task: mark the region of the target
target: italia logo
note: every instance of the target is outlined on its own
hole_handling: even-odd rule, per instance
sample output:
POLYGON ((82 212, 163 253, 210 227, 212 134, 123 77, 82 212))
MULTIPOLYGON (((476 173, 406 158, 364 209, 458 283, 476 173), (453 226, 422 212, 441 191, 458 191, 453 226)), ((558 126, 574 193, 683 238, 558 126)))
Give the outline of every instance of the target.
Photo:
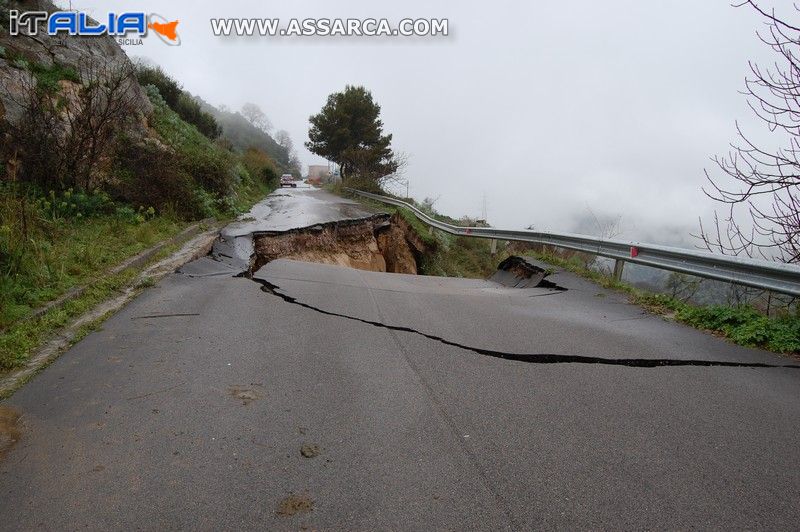
POLYGON ((123 44, 141 44, 141 38, 146 37, 151 29, 166 45, 175 46, 182 44, 177 31, 178 20, 171 21, 156 13, 147 14, 142 12, 109 13, 103 21, 94 22, 86 13, 70 11, 57 11, 50 13, 43 11, 32 11, 20 12, 12 9, 9 13, 9 34, 13 36, 22 34, 36 35, 40 30, 54 36, 60 33, 78 36, 87 36, 108 35, 116 37, 123 44))

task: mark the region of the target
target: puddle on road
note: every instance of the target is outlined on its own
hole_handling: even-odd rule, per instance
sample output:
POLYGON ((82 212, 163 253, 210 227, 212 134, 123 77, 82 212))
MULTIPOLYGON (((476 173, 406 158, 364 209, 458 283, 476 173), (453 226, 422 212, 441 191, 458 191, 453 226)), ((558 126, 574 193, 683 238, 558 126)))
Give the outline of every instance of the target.
POLYGON ((0 405, 0 460, 2 460, 10 449, 18 442, 21 436, 20 426, 18 422, 21 416, 17 411, 9 407, 0 405))

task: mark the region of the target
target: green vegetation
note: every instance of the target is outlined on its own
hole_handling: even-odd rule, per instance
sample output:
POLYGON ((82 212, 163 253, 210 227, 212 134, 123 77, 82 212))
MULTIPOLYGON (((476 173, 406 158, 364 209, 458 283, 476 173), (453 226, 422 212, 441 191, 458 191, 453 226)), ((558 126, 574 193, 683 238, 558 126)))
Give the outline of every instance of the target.
POLYGON ((226 148, 223 143, 213 142, 192 125, 182 120, 178 114, 168 106, 154 85, 149 85, 146 90, 154 108, 151 124, 160 137, 174 152, 168 152, 154 145, 124 146, 117 152, 115 168, 120 181, 113 188, 115 195, 129 203, 152 206, 158 211, 170 211, 188 219, 210 217, 224 218, 240 214, 277 186, 277 172, 275 163, 265 154, 254 148, 241 155, 226 148))
POLYGON ((202 110, 200 105, 191 95, 184 91, 179 83, 168 75, 159 67, 142 65, 136 65, 136 77, 140 85, 144 87, 151 86, 155 87, 167 105, 184 121, 195 126, 200 133, 212 140, 220 136, 222 129, 212 115, 202 110))
POLYGON ((58 194, 52 192, 44 197, 18 191, 7 185, 0 188, 0 329, 4 329, 14 322, 29 316, 34 308, 58 297, 71 287, 88 283, 117 263, 177 233, 186 225, 169 214, 156 215, 152 209, 137 209, 111 201, 105 193, 97 192, 89 194, 68 190, 58 194))
POLYGON ((267 154, 255 147, 249 147, 242 155, 242 163, 251 177, 258 181, 271 184, 277 186, 279 175, 278 169, 275 163, 267 154))
POLYGON ((711 331, 728 338, 736 344, 751 347, 757 347, 783 353, 800 353, 800 318, 796 315, 786 314, 775 317, 769 317, 750 305, 730 306, 718 305, 696 306, 665 294, 659 294, 633 289, 631 293, 631 301, 641 305, 652 312, 673 317, 677 320, 699 329, 711 331))
POLYGON ((42 93, 46 93, 53 94, 58 88, 58 82, 64 80, 79 83, 81 78, 78 73, 74 68, 55 62, 49 66, 36 62, 30 61, 18 53, 12 50, 8 50, 4 47, 0 45, 0 58, 3 58, 17 68, 30 71, 34 76, 36 80, 36 88, 42 93))
POLYGON ((394 174, 398 169, 399 163, 391 148, 392 134, 383 135, 383 124, 380 118, 380 107, 373 99, 371 93, 363 87, 346 86, 344 91, 331 94, 319 113, 310 117, 309 141, 305 145, 310 151, 338 164, 344 181, 349 183, 349 179, 356 177, 378 183, 388 175, 394 174))
MULTIPOLYGON (((180 232, 192 220, 210 217, 226 219, 244 212, 277 186, 279 165, 259 148, 237 151, 221 138, 214 141, 216 121, 162 72, 154 76, 164 91, 174 97, 175 108, 169 105, 154 82, 145 89, 154 107, 146 137, 128 122, 122 127, 108 116, 135 116, 135 98, 123 89, 132 80, 131 73, 104 65, 92 65, 91 73, 109 82, 85 83, 69 115, 60 111, 61 100, 76 96, 60 92, 59 80, 81 81, 76 71, 58 65, 48 68, 27 64, 23 66, 35 74, 36 84, 30 90, 30 106, 21 125, 11 129, 0 171, 0 373, 22 365, 50 335, 116 292, 129 286, 137 274, 131 269, 109 276, 108 271, 128 258, 180 232), (80 294, 34 318, 35 310, 78 286, 89 287, 80 294), (102 125, 102 132, 95 127, 81 129, 80 124, 102 125), (59 133, 63 120, 67 120, 67 134, 59 133)), ((147 287, 153 280, 143 279, 136 288, 147 287)))
MULTIPOLYGON (((214 140, 223 135, 219 146, 240 153, 245 153, 250 150, 261 152, 271 160, 270 166, 275 172, 276 176, 288 171, 299 177, 300 173, 299 162, 293 157, 290 138, 285 146, 280 144, 269 135, 268 118, 254 103, 246 104, 243 108, 244 113, 232 112, 211 106, 200 98, 192 95, 182 89, 181 85, 167 74, 160 67, 138 64, 135 73, 139 84, 146 88, 152 100, 154 91, 159 95, 162 102, 175 113, 180 121, 195 127, 197 131, 208 139, 214 140)), ((174 118, 168 118, 174 123, 174 118)), ((252 175, 256 180, 258 176, 252 175)))
MULTIPOLYGON (((148 94, 154 107, 154 113, 150 123, 165 142, 177 152, 178 170, 193 179, 202 190, 215 196, 215 200, 222 200, 227 196, 234 192, 234 186, 239 178, 236 174, 232 153, 213 143, 194 126, 182 120, 179 115, 168 106, 153 86, 147 86, 148 94)), ((194 192, 195 196, 199 191, 195 188, 194 192)), ((206 215, 212 212, 201 212, 206 215)))
POLYGON ((490 240, 465 237, 457 237, 436 231, 435 236, 439 243, 432 252, 423 257, 420 266, 420 273, 427 275, 470 278, 487 278, 495 272, 502 257, 497 256, 493 257, 490 252, 490 240))
MULTIPOLYGON (((104 276, 94 279, 84 292, 76 298, 68 300, 62 305, 51 309, 36 318, 17 321, 7 328, 0 337, 0 373, 23 365, 40 345, 44 343, 54 332, 66 326, 75 319, 130 286, 142 268, 132 268, 111 276, 104 276)), ((175 246, 168 246, 157 254, 150 262, 154 262, 175 251, 175 246)), ((105 316, 81 328, 84 335, 99 324, 105 316)), ((146 282, 136 285, 135 289, 143 289, 146 282)), ((78 341, 83 335, 79 334, 72 342, 78 341)))
POLYGON ((50 68, 36 63, 30 65, 30 70, 36 77, 39 90, 52 93, 58 88, 58 82, 64 80, 79 83, 80 79, 75 69, 55 63, 50 68))

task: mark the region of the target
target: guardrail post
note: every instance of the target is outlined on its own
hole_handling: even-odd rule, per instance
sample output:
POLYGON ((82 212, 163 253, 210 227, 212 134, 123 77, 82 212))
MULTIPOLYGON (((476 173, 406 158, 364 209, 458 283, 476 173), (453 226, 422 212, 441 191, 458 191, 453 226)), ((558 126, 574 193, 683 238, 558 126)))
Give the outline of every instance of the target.
POLYGON ((491 239, 491 243, 490 252, 492 256, 496 255, 497 249, 497 240, 495 239, 491 239))
POLYGON ((622 278, 623 270, 625 263, 625 261, 621 259, 616 259, 614 264, 613 275, 613 279, 619 282, 622 278))
POLYGON ((434 230, 433 226, 429 226, 428 229, 428 231, 429 235, 433 236, 434 234, 434 230))

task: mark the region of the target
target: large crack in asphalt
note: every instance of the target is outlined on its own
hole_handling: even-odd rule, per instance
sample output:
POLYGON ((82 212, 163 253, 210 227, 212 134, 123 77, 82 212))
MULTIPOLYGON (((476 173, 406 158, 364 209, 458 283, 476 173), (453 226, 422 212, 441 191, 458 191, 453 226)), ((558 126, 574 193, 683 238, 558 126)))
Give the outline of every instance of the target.
POLYGON ((688 359, 679 359, 615 358, 592 356, 545 353, 533 353, 529 354, 506 352, 465 345, 433 334, 423 332, 410 327, 393 325, 326 310, 298 300, 294 297, 282 292, 280 287, 261 278, 248 277, 261 285, 262 291, 280 298, 285 302, 325 315, 342 318, 389 330, 415 334, 445 345, 462 349, 486 356, 508 360, 539 364, 595 364, 640 368, 675 367, 685 366, 698 367, 772 368, 800 369, 800 365, 790 364, 774 364, 688 359))

